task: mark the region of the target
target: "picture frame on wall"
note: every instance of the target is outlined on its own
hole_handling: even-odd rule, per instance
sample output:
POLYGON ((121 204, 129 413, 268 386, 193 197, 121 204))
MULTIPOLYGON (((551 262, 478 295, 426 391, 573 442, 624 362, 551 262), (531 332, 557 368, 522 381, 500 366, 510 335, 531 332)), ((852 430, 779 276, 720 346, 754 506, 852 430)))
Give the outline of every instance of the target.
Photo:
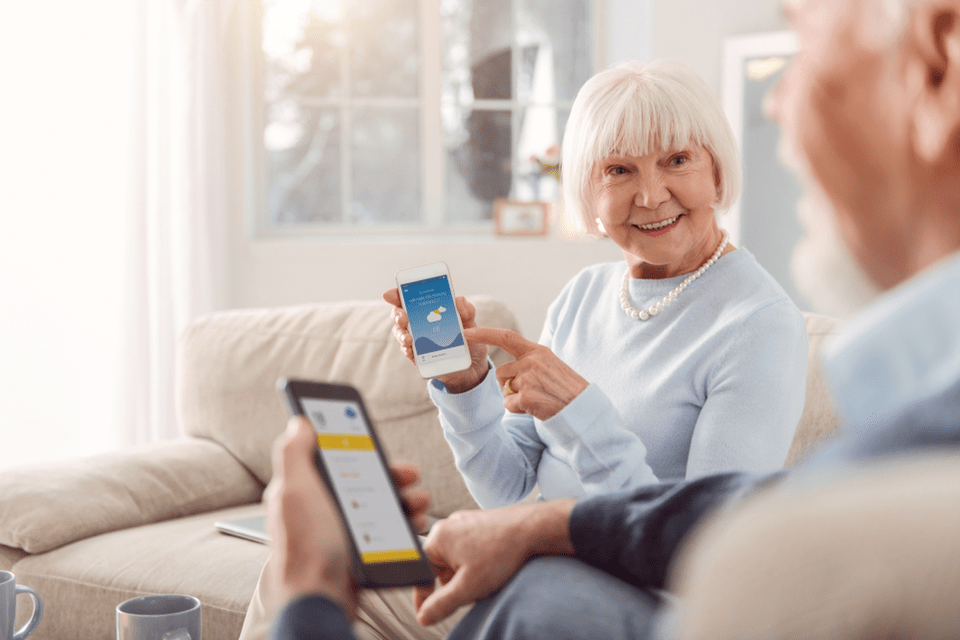
POLYGON ((495 219, 497 235, 508 236, 541 236, 547 233, 551 203, 538 201, 518 201, 500 198, 495 201, 495 219))

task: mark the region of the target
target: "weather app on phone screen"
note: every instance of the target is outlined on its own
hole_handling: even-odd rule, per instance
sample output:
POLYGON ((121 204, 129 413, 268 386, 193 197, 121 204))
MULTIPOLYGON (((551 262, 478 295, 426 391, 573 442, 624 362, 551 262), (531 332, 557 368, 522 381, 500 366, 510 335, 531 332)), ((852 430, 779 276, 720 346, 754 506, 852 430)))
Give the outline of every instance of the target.
POLYGON ((418 364, 461 355, 467 351, 455 310, 455 304, 447 276, 443 275, 401 285, 418 364))

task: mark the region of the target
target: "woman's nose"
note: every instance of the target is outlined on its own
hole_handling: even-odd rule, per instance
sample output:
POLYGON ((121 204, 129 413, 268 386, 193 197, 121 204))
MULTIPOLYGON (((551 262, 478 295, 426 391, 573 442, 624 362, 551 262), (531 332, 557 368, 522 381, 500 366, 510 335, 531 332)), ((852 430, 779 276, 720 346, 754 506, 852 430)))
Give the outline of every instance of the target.
POLYGON ((636 190, 634 202, 637 207, 645 208, 653 210, 657 209, 660 205, 670 200, 671 194, 662 180, 655 177, 648 177, 638 176, 636 183, 636 190))

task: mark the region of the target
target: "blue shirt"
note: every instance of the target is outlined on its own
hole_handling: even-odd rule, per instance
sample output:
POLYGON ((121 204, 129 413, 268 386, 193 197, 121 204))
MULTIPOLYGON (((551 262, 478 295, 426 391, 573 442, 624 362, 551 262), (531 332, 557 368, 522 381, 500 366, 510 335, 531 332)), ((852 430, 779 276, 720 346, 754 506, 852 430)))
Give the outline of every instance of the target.
MULTIPOLYGON (((670 479, 689 478, 730 470, 769 471, 782 467, 798 424, 805 396, 807 337, 803 316, 782 289, 746 249, 726 253, 659 315, 644 322, 631 318, 621 309, 619 297, 625 261, 588 266, 569 282, 549 309, 540 341, 591 384, 556 416, 545 421, 506 412, 495 375, 490 373, 479 387, 461 394, 447 394, 438 383, 428 385, 457 464, 476 501, 485 509, 519 502, 537 486, 545 500, 609 492, 670 479)), ((685 279, 678 278, 630 280, 630 296, 635 308, 645 308, 659 301, 685 279)))
POLYGON ((825 446, 821 454, 811 456, 809 467, 815 467, 947 442, 956 442, 960 405, 960 254, 919 274, 886 294, 844 325, 841 331, 824 345, 823 367, 834 394, 844 433, 842 439, 825 446))

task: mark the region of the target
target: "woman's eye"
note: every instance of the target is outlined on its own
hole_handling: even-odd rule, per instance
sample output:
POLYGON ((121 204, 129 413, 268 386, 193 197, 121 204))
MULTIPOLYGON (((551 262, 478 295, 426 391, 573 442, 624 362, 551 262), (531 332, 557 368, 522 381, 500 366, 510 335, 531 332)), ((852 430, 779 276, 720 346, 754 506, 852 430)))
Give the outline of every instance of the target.
POLYGON ((609 173, 612 175, 622 175, 627 172, 626 168, 621 166, 614 166, 609 169, 609 173))
POLYGON ((681 165, 686 163, 690 159, 686 156, 682 155, 678 155, 671 158, 669 163, 673 165, 681 165))

